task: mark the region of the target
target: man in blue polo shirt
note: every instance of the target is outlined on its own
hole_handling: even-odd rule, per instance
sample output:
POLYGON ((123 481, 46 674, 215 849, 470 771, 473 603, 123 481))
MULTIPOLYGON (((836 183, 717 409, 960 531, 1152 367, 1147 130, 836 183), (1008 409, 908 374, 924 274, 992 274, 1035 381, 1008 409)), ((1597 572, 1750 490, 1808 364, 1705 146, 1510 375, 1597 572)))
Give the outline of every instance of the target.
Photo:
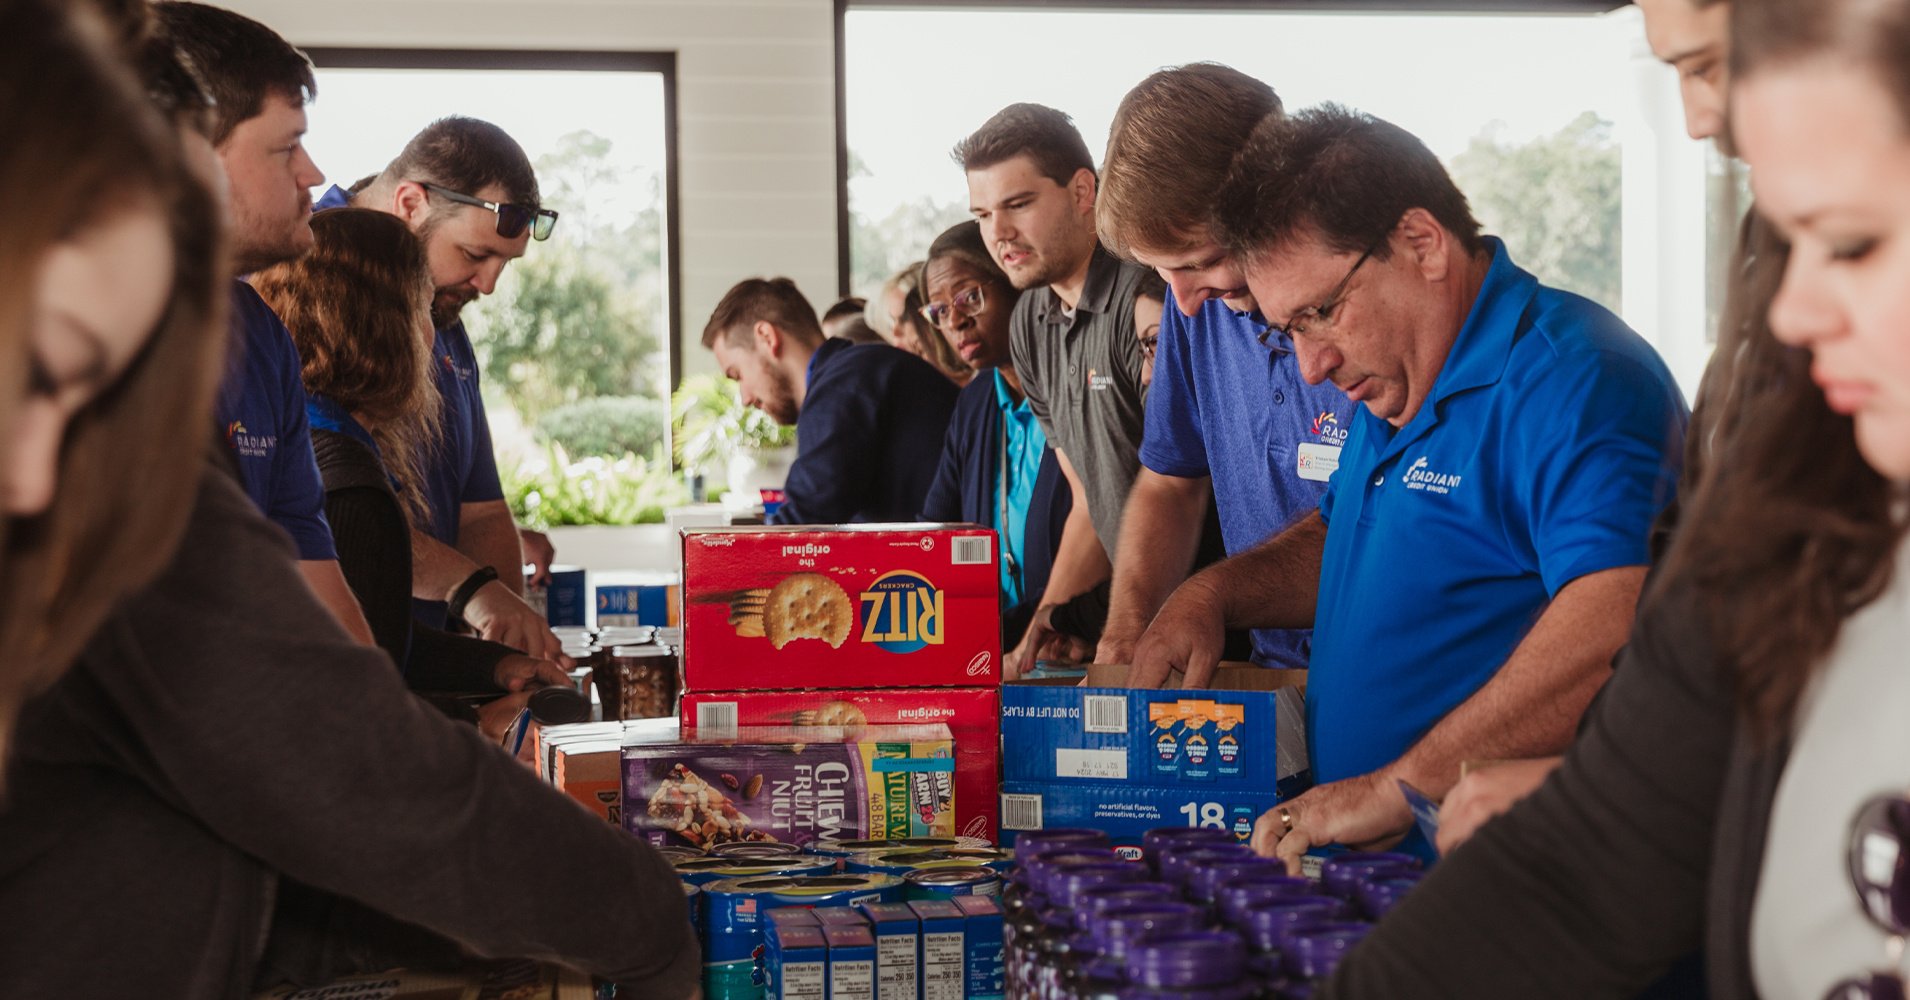
MULTIPOLYGON (((263 24, 226 10, 195 3, 161 3, 153 6, 159 28, 176 48, 190 58, 215 101, 211 138, 226 180, 232 250, 237 273, 243 275, 303 255, 312 248, 309 188, 325 179, 300 143, 307 126, 304 105, 316 90, 312 69, 305 55, 263 24)), ((250 499, 295 542, 302 576, 343 626, 362 643, 373 643, 371 631, 339 568, 324 510, 324 494, 311 446, 299 355, 283 324, 249 285, 235 278, 232 290, 233 348, 215 406, 216 423, 250 499)))
POLYGON ((1327 843, 1367 846, 1393 842, 1413 828, 1400 781, 1438 798, 1454 785, 1463 760, 1530 757, 1562 749, 1626 637, 1647 565, 1650 524, 1674 492, 1687 413, 1676 384, 1655 353, 1610 312, 1578 296, 1543 287, 1513 264, 1501 242, 1481 235, 1464 199, 1434 155, 1410 133, 1368 116, 1330 105, 1257 125, 1217 205, 1216 226, 1264 312, 1292 337, 1302 373, 1311 382, 1331 381, 1362 405, 1319 511, 1257 548, 1194 576, 1171 597, 1137 647, 1135 671, 1144 679, 1184 667, 1192 684, 1206 679, 1222 626, 1315 627, 1306 711, 1316 788, 1261 818, 1254 845, 1296 868, 1305 849, 1327 843))
POLYGON ((796 425, 798 453, 785 485, 786 500, 770 520, 780 524, 830 524, 913 520, 921 509, 934 476, 958 389, 921 358, 887 345, 857 345, 823 336, 815 311, 789 278, 750 278, 734 286, 716 306, 701 339, 727 377, 737 382, 744 403, 759 409, 783 425, 796 425))
MULTIPOLYGON (((1112 122, 1096 208, 1096 229, 1111 252, 1155 269, 1169 284, 1140 454, 1142 467, 1128 500, 1114 571, 1109 619, 1095 654, 1099 663, 1127 664, 1146 625, 1194 566, 1202 516, 1211 494, 1229 556, 1250 549, 1316 509, 1345 440, 1354 406, 1337 387, 1307 384, 1285 336, 1269 332, 1239 267, 1214 239, 1208 220, 1232 160, 1261 118, 1282 113, 1281 101, 1266 83, 1219 64, 1199 63, 1154 73, 1126 95, 1112 122)), ((1310 632, 1304 629, 1254 629, 1253 662, 1270 667, 1307 668, 1310 632)))
POLYGON ((427 624, 442 625, 450 613, 464 619, 483 637, 544 658, 561 659, 561 646, 543 617, 523 600, 523 564, 534 545, 542 550, 530 559, 544 572, 550 559, 548 542, 533 532, 521 537, 504 498, 478 378, 477 360, 459 314, 464 305, 494 290, 506 264, 524 254, 532 240, 551 236, 557 214, 541 207, 535 172, 521 147, 497 125, 453 115, 433 122, 415 136, 383 171, 354 185, 350 193, 334 186, 316 203, 319 210, 347 205, 384 211, 405 220, 424 244, 435 289, 432 312, 437 332, 434 373, 443 405, 442 441, 425 474, 431 517, 427 530, 413 532, 415 612, 427 624))

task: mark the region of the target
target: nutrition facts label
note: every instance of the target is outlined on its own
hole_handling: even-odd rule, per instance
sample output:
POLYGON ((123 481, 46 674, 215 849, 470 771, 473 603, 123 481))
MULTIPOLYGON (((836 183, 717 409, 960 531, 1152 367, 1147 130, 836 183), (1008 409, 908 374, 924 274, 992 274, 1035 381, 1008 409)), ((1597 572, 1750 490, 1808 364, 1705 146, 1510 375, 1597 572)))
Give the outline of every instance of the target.
POLYGON ((878 938, 878 962, 879 994, 882 1000, 918 1000, 917 969, 917 938, 912 935, 886 935, 878 938))
POLYGON ((922 935, 923 978, 922 1000, 963 1000, 965 987, 964 980, 965 957, 963 935, 959 933, 931 933, 922 935))
POLYGON ((835 961, 831 963, 828 1000, 872 1000, 875 996, 875 962, 867 960, 855 961, 835 961))
POLYGON ((826 986, 827 980, 825 965, 820 962, 785 963, 782 967, 782 978, 778 994, 784 1000, 826 1000, 827 994, 826 986))

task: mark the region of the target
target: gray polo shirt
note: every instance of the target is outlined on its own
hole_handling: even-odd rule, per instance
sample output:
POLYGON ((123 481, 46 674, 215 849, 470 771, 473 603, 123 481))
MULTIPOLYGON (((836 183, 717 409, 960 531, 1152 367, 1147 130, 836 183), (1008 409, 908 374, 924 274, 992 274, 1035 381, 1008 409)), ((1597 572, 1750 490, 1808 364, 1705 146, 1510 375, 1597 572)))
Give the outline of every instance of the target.
POLYGON ((1143 435, 1145 391, 1141 379, 1143 359, 1134 328, 1134 296, 1144 270, 1114 258, 1097 244, 1077 310, 1069 318, 1058 296, 1047 286, 1022 295, 1012 317, 1012 354, 1028 400, 1051 444, 1066 455, 1084 484, 1095 531, 1111 559, 1116 550, 1122 512, 1140 466, 1139 451, 1143 435))

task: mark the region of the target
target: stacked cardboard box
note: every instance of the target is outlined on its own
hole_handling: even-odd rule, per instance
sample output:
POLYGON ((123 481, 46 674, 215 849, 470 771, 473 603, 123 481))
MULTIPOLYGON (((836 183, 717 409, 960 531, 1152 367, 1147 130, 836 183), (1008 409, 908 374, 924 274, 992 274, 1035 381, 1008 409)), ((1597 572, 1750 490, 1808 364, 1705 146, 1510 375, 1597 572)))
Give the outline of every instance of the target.
POLYGON ((1146 830, 1176 825, 1221 827, 1246 842, 1259 815, 1307 786, 1302 672, 1264 669, 1248 665, 1222 665, 1209 689, 1181 689, 1175 681, 1160 689, 1124 689, 1125 667, 1090 667, 1085 681, 1016 681, 1003 687, 1002 734, 1005 767, 1002 794, 1003 844, 1012 844, 1016 831, 1049 827, 1088 827, 1105 830, 1124 853, 1137 853, 1146 830))
POLYGON ((683 530, 683 695, 680 713, 684 738, 727 738, 744 726, 822 725, 845 728, 942 723, 951 731, 956 747, 956 834, 996 839, 999 755, 999 576, 994 533, 986 528, 944 525, 870 525, 834 528, 802 527, 691 528, 683 530))

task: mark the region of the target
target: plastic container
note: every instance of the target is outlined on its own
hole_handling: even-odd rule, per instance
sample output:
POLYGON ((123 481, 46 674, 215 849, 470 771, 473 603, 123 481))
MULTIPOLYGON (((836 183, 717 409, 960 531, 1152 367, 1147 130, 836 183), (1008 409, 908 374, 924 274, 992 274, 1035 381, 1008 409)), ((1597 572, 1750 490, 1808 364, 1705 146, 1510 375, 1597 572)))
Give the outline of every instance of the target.
POLYGON ((1160 855, 1166 848, 1196 845, 1211 846, 1237 843, 1236 839, 1229 831, 1210 827, 1168 827, 1148 831, 1143 835, 1142 846, 1143 860, 1154 873, 1159 874, 1160 855))
POLYGON ((1197 932, 1204 926, 1204 915, 1198 907, 1178 900, 1167 900, 1114 906, 1096 911, 1089 918, 1087 931, 1078 936, 1071 962, 1062 968, 1060 994, 1073 1000, 1111 1000, 1128 986, 1124 963, 1130 945, 1153 937, 1197 932))
POLYGON ((1160 856, 1160 879, 1185 891, 1194 868, 1254 857, 1250 849, 1239 845, 1188 845, 1175 847, 1163 851, 1160 856))
POLYGON ((592 672, 605 718, 626 720, 669 717, 675 714, 675 701, 678 689, 678 665, 676 653, 667 646, 630 644, 609 647, 607 661, 592 672))
POLYGON ((1214 906, 1221 920, 1231 926, 1242 927, 1246 911, 1277 900, 1312 898, 1321 891, 1316 883, 1303 877, 1282 875, 1253 875, 1237 877, 1217 885, 1214 895, 1214 906))
POLYGON ((1125 956, 1125 969, 1130 985, 1156 990, 1171 989, 1210 988, 1233 985, 1241 980, 1247 955, 1241 940, 1231 933, 1207 931, 1151 937, 1130 945, 1125 956))
POLYGON ((1296 930, 1343 922, 1351 916, 1346 903, 1334 899, 1305 898, 1276 900, 1245 911, 1240 931, 1253 952, 1266 955, 1284 954, 1287 940, 1296 930))
POLYGON ((1330 857, 1323 862, 1321 880, 1329 893, 1343 899, 1356 899, 1358 883, 1402 875, 1421 868, 1421 861, 1412 855, 1388 852, 1347 852, 1330 857))
POLYGON ((1317 981, 1331 974, 1349 950, 1371 931, 1371 924, 1339 922, 1292 930, 1281 953, 1283 969, 1295 980, 1317 981))
POLYGON ((1064 846, 1079 848, 1083 850, 1111 850, 1111 840, 1104 831, 1080 828, 1056 828, 1021 832, 1017 835, 1013 852, 1016 863, 1025 865, 1030 858, 1048 848, 1064 846))
POLYGON ((1421 882, 1417 872, 1410 876, 1386 878, 1361 883, 1357 889, 1359 909, 1368 920, 1378 921, 1398 905, 1421 882))
POLYGON ((1156 881, 1136 881, 1097 886, 1081 890, 1076 897, 1073 911, 1077 928, 1083 931, 1089 930, 1093 918, 1103 911, 1129 905, 1180 901, 1179 895, 1172 886, 1156 881))
POLYGON ((1286 877, 1285 864, 1276 860, 1255 856, 1216 863, 1195 864, 1189 872, 1186 888, 1187 894, 1195 901, 1211 906, 1216 905, 1218 888, 1223 884, 1247 877, 1286 877))

